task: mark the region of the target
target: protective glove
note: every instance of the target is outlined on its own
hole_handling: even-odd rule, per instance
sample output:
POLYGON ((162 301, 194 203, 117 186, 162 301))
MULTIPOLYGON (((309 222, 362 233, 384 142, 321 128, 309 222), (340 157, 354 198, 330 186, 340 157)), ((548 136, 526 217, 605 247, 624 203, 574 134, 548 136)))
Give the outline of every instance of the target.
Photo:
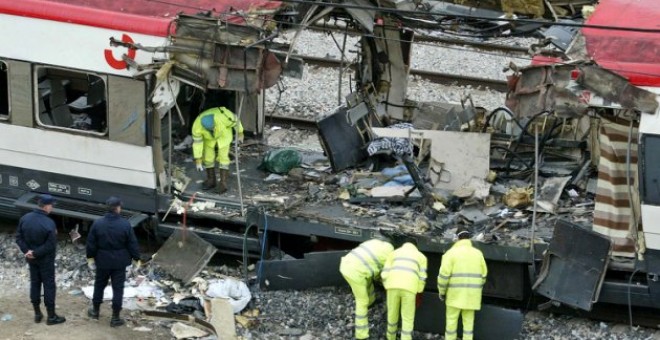
POLYGON ((204 168, 202 164, 202 160, 201 159, 197 159, 195 160, 196 166, 196 170, 201 172, 204 171, 204 168))
POLYGON ((444 301, 445 297, 444 299, 444 295, 440 294, 439 297, 440 301, 444 301))
POLYGON ((87 265, 90 270, 96 270, 95 258, 88 258, 87 261, 87 265))
POLYGON ((242 144, 244 141, 244 135, 245 134, 242 133, 238 134, 237 140, 239 144, 242 144))
POLYGON ((140 260, 133 260, 132 263, 135 270, 136 270, 140 269, 142 265, 142 261, 140 260))

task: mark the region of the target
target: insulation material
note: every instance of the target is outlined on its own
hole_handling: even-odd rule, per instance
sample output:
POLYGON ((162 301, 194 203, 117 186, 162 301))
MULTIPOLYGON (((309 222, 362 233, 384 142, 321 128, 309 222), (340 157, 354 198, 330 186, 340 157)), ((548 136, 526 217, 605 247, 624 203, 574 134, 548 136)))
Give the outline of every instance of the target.
POLYGON ((613 256, 634 257, 635 249, 635 243, 631 235, 634 225, 630 201, 634 202, 634 216, 640 217, 639 196, 636 183, 637 177, 637 152, 638 128, 633 126, 630 149, 630 167, 628 168, 626 158, 630 128, 629 124, 612 122, 603 120, 600 127, 600 152, 601 156, 598 168, 598 182, 594 215, 593 230, 611 238, 613 245, 613 256), (628 187, 626 177, 630 170, 630 184, 632 188, 628 187))

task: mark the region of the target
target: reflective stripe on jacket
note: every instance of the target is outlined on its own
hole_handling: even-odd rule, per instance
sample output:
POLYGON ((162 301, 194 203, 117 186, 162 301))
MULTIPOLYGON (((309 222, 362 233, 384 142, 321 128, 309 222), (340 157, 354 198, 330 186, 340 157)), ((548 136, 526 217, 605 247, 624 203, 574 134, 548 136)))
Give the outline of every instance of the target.
POLYGON ((424 290, 427 274, 427 258, 411 243, 405 243, 403 246, 397 249, 388 257, 381 274, 383 280, 383 284, 386 289, 400 289, 415 293, 419 293, 424 290))
POLYGON ((376 239, 372 239, 362 243, 342 258, 340 266, 340 272, 344 275, 355 278, 371 278, 378 277, 387 258, 393 252, 393 247, 390 243, 376 239))
POLYGON ((224 107, 217 107, 215 108, 207 109, 198 116, 193 123, 191 132, 193 140, 193 158, 198 159, 202 157, 204 143, 217 143, 219 148, 225 147, 230 145, 233 138, 233 128, 239 134, 243 134, 243 126, 234 113, 224 107), (203 117, 210 115, 214 115, 214 129, 213 133, 204 128, 201 122, 203 117))
POLYGON ((487 268, 483 255, 481 251, 473 247, 470 240, 464 239, 456 242, 442 257, 441 264, 437 280, 439 294, 446 296, 446 305, 456 308, 463 309, 479 310, 481 306, 482 293, 482 289, 487 277, 487 268))

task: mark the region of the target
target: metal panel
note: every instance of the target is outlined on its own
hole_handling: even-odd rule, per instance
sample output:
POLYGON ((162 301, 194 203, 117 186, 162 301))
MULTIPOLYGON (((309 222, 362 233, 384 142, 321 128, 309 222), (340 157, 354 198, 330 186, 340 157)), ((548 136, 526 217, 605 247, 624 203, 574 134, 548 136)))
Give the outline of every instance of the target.
POLYGON ((329 251, 327 252, 311 253, 305 254, 304 259, 279 260, 263 261, 258 266, 263 264, 260 284, 262 288, 273 290, 288 289, 304 289, 327 286, 337 286, 346 284, 346 283, 339 271, 340 258, 345 255, 348 251, 329 251))
MULTIPOLYGON (((474 339, 487 340, 491 339, 495 340, 518 339, 521 331, 524 317, 521 311, 517 310, 504 308, 486 304, 482 304, 481 310, 475 313, 474 335, 474 339)), ((445 303, 439 300, 437 293, 428 293, 424 292, 421 306, 417 309, 415 317, 415 325, 414 329, 418 331, 444 334, 445 328, 445 303)), ((459 321, 459 336, 462 328, 460 320, 459 321)))
MULTIPOLYGON (((250 237, 245 241, 243 234, 233 232, 226 230, 220 234, 199 229, 195 229, 194 233, 203 239, 220 249, 222 253, 231 253, 239 255, 242 255, 243 245, 244 241, 246 242, 246 247, 250 256, 257 257, 261 249, 260 244, 258 239, 254 237, 250 237)), ((159 237, 169 237, 175 230, 181 230, 181 226, 172 224, 159 224, 156 229, 156 232, 159 237)))
POLYGON ((146 146, 146 142, 145 83, 142 81, 114 76, 108 76, 109 129, 109 137, 111 141, 116 141, 141 146, 146 146))
POLYGON ((369 139, 366 130, 367 127, 364 119, 360 120, 352 127, 347 120, 347 108, 342 105, 337 111, 321 120, 317 123, 323 148, 328 157, 335 172, 355 166, 367 158, 367 154, 365 146, 369 139))
POLYGON ((431 140, 431 164, 432 169, 429 173, 429 177, 436 188, 452 190, 457 189, 474 177, 485 180, 490 168, 490 134, 448 131, 391 129, 385 128, 372 128, 373 132, 380 137, 419 138, 431 140))
POLYGON ((32 99, 31 70, 30 63, 11 60, 4 60, 8 65, 9 74, 10 100, 10 106, 11 108, 10 117, 12 124, 29 127, 33 127, 33 116, 34 112, 32 99))
MULTIPOLYGON (((53 209, 53 214, 58 215, 89 220, 95 220, 105 215, 107 211, 107 207, 102 204, 94 204, 68 199, 58 197, 55 205, 53 209)), ((30 192, 18 198, 13 204, 18 208, 22 208, 28 210, 37 209, 38 194, 30 192)), ((121 213, 122 217, 126 218, 133 228, 144 221, 148 219, 147 215, 137 212, 133 212, 123 209, 121 213)))
POLYGON ((65 197, 83 202, 92 202, 103 203, 111 195, 121 197, 125 209, 144 212, 157 212, 156 202, 157 198, 155 189, 143 188, 130 185, 121 184, 54 173, 45 171, 0 165, 0 188, 18 189, 28 192, 49 193, 61 197, 65 197))
POLYGON ((538 280, 534 285, 534 291, 553 300, 561 302, 567 305, 589 311, 597 300, 607 267, 612 246, 610 239, 600 234, 560 219, 555 226, 552 240, 546 253, 538 280))
POLYGON ((185 284, 189 283, 207 264, 217 250, 214 246, 207 242, 191 231, 176 230, 168 239, 158 251, 153 261, 173 276, 179 279, 185 284))

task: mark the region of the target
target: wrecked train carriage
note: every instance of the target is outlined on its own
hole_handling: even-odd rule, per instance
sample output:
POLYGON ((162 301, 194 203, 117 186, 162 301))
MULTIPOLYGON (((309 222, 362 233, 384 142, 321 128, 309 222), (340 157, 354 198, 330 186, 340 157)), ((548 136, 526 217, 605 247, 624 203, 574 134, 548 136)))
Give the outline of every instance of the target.
POLYGON ((263 113, 258 91, 274 83, 282 71, 279 60, 262 43, 268 35, 264 20, 274 15, 283 5, 272 1, 200 1, 195 7, 175 2, 161 3, 122 1, 80 1, 28 0, 19 2, 0 1, 0 15, 5 28, 0 49, 0 127, 3 142, 0 148, 0 189, 3 215, 16 218, 21 209, 36 208, 36 196, 41 192, 58 196, 60 203, 53 213, 69 228, 81 221, 83 226, 104 213, 103 203, 110 194, 122 197, 126 216, 135 227, 142 224, 158 226, 159 214, 167 211, 174 193, 184 191, 187 183, 175 179, 194 172, 189 163, 177 168, 169 155, 174 146, 172 136, 180 130, 187 131, 196 114, 208 107, 223 105, 239 115, 247 131, 259 134, 263 125, 263 113), (208 8, 204 15, 192 15, 208 8))
MULTIPOLYGON (((536 291, 552 300, 590 311, 594 302, 622 304, 654 308, 658 308, 660 257, 659 231, 655 224, 657 210, 657 158, 655 150, 660 133, 658 129, 660 76, 657 67, 660 58, 648 48, 659 43, 656 35, 640 31, 599 30, 585 27, 566 51, 568 62, 535 58, 535 65, 522 69, 510 79, 513 86, 506 103, 520 120, 544 113, 552 113, 558 117, 582 122, 588 134, 584 136, 591 156, 585 160, 583 169, 591 168, 595 174, 590 185, 595 202, 592 220, 583 220, 580 228, 592 234, 590 239, 580 238, 580 242, 573 242, 574 238, 556 237, 551 241, 535 286, 536 291), (594 286, 592 300, 580 299, 576 289, 562 275, 574 276, 586 273, 585 269, 596 265, 603 270, 600 278, 594 276, 590 280, 594 286)), ((654 27, 653 13, 660 11, 660 6, 653 1, 639 2, 612 0, 600 4, 586 23, 593 25, 627 26, 627 21, 622 19, 622 13, 640 18, 635 25, 641 29, 654 27)), ((573 179, 584 178, 584 170, 573 174, 573 179)))

